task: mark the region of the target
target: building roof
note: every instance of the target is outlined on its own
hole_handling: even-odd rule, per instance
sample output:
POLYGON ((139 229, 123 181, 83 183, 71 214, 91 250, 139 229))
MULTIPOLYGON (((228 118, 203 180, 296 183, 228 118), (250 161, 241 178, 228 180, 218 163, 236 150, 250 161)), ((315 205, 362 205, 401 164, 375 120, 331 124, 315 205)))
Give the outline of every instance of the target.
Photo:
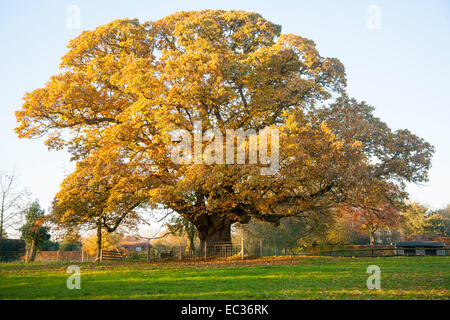
POLYGON ((407 242, 398 242, 396 243, 396 247, 429 247, 433 248, 440 247, 445 247, 445 243, 444 242, 432 241, 409 241, 407 242))
POLYGON ((135 249, 136 247, 147 248, 148 244, 147 242, 131 241, 121 241, 119 244, 120 247, 123 248, 135 249))

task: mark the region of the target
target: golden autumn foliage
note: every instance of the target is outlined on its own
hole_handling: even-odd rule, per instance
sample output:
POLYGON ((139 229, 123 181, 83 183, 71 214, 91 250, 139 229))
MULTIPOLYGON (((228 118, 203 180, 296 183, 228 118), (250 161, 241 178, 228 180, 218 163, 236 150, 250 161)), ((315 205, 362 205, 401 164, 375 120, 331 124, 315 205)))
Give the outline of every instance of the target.
MULTIPOLYGON (((204 10, 176 13, 156 21, 141 23, 135 19, 120 19, 81 34, 69 43, 67 54, 62 58, 61 73, 52 77, 45 87, 25 94, 23 107, 15 114, 20 125, 15 129, 20 138, 46 136, 46 144, 52 149, 67 149, 78 163, 76 171, 64 180, 54 202, 54 211, 59 221, 76 224, 95 223, 112 230, 123 222, 136 222, 136 208, 162 206, 177 212, 196 226, 201 241, 230 241, 230 227, 234 222, 247 223, 252 217, 276 223, 284 216, 305 215, 345 204, 370 210, 386 202, 398 204, 405 197, 404 188, 406 182, 426 181, 433 149, 429 144, 404 129, 394 132, 372 114, 373 108, 349 98, 345 94, 346 79, 343 65, 335 58, 321 57, 314 42, 297 35, 281 33, 281 27, 254 13, 239 11, 204 10), (174 164, 170 155, 177 142, 171 140, 175 129, 185 129, 192 132, 196 121, 201 122, 202 130, 219 129, 225 136, 225 130, 276 128, 280 131, 280 169, 275 175, 259 175, 260 165, 174 164)), ((204 149, 210 141, 202 141, 204 149)))
MULTIPOLYGON (((102 237, 103 240, 102 247, 103 250, 114 250, 119 249, 119 245, 123 235, 119 233, 109 233, 104 230, 102 237)), ((82 250, 86 252, 90 256, 95 256, 97 249, 97 236, 95 232, 91 232, 86 236, 82 238, 82 250)))

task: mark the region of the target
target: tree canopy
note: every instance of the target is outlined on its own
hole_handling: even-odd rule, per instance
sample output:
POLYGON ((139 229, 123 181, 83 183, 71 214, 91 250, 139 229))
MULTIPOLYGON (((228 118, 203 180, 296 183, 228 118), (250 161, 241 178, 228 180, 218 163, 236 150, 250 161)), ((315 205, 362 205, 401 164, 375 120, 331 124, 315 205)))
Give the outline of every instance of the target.
MULTIPOLYGON (((64 180, 54 202, 54 209, 62 219, 70 220, 78 215, 85 221, 101 219, 110 227, 132 217, 135 208, 162 206, 179 214, 196 226, 201 242, 230 241, 230 227, 234 222, 245 223, 254 218, 275 223, 285 216, 306 216, 344 204, 375 211, 383 202, 398 207, 406 196, 405 183, 426 181, 434 149, 431 145, 407 130, 393 131, 373 114, 373 107, 350 98, 345 94, 346 80, 344 67, 338 59, 320 56, 313 41, 294 34, 281 34, 281 27, 254 13, 241 11, 204 10, 176 13, 156 21, 141 23, 136 19, 120 19, 81 34, 70 42, 61 63, 61 73, 51 77, 46 86, 26 94, 22 108, 15 113, 19 124, 16 131, 20 138, 45 137, 49 149, 67 149, 78 163, 76 171, 64 180), (195 122, 200 122, 202 133, 217 129, 225 136, 226 130, 275 128, 279 130, 279 170, 274 175, 260 175, 261 164, 179 164, 172 161, 171 155, 178 142, 172 138, 175 130, 184 129, 195 133, 195 122)), ((204 138, 201 150, 205 150, 212 141, 204 138)))

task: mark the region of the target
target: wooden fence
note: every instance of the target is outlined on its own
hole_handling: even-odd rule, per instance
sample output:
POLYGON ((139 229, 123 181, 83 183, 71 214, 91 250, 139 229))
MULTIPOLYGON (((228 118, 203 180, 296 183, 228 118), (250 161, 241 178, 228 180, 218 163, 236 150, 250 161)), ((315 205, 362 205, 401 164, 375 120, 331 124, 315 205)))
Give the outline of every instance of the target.
POLYGON ((100 261, 119 261, 123 260, 123 256, 120 250, 102 250, 100 261))

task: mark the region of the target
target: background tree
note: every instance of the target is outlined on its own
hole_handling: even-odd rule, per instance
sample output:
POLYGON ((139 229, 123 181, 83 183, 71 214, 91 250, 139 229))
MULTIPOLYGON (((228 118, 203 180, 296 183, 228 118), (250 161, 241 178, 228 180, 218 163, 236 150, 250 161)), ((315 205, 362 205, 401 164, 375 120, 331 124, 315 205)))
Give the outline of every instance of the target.
POLYGON ((261 240, 263 243, 263 248, 267 248, 263 254, 281 254, 282 252, 293 251, 301 246, 299 242, 300 239, 305 236, 305 229, 306 229, 304 221, 296 217, 288 217, 281 219, 279 225, 276 226, 270 223, 252 219, 248 224, 237 224, 235 228, 236 242, 239 243, 241 238, 243 238, 245 243, 246 251, 259 255, 261 240), (271 252, 266 252, 269 248, 271 252))
POLYGON ((27 262, 34 261, 36 256, 37 251, 44 242, 50 239, 49 228, 44 225, 45 221, 44 212, 45 211, 41 209, 37 199, 26 209, 25 214, 26 222, 20 229, 22 235, 21 237, 26 243, 27 252, 26 257, 27 262))
MULTIPOLYGON (((101 250, 111 250, 119 248, 119 244, 124 235, 120 232, 109 232, 105 230, 102 230, 102 245, 101 250)), ((82 248, 88 255, 93 256, 97 256, 98 247, 97 238, 97 232, 89 232, 87 236, 81 238, 82 244, 82 248)))
POLYGON ((376 232, 384 230, 392 229, 396 229, 400 226, 402 218, 403 218, 400 214, 399 210, 390 205, 386 204, 385 205, 378 207, 377 210, 368 210, 357 208, 358 209, 347 208, 347 210, 351 210, 350 214, 352 217, 355 224, 356 228, 367 233, 369 237, 369 243, 372 247, 375 243, 375 236, 376 232))
POLYGON ((357 244, 359 245, 366 244, 370 241, 366 230, 361 230, 360 223, 357 216, 353 215, 353 210, 339 210, 331 227, 329 228, 328 233, 326 240, 327 244, 336 245, 340 245, 357 244))
POLYGON ((43 242, 41 246, 42 251, 58 251, 60 247, 60 246, 59 242, 55 241, 47 240, 43 242))
MULTIPOLYGON (((337 59, 320 56, 313 41, 293 34, 281 34, 281 27, 254 13, 239 11, 204 10, 176 13, 159 20, 141 24, 138 20, 121 19, 82 33, 70 42, 67 54, 62 58, 61 73, 52 77, 46 86, 25 94, 23 108, 15 113, 19 124, 16 131, 21 139, 47 135, 46 144, 53 149, 66 148, 80 164, 73 176, 81 176, 84 182, 62 189, 56 202, 69 221, 71 216, 83 216, 83 211, 65 209, 67 202, 72 203, 78 191, 86 195, 92 191, 87 186, 97 186, 101 180, 105 187, 96 189, 95 196, 82 199, 89 213, 85 220, 98 225, 98 231, 107 215, 126 217, 134 206, 162 207, 173 210, 195 225, 202 245, 231 240, 231 226, 235 223, 247 223, 254 218, 278 224, 283 216, 316 216, 343 203, 364 209, 374 208, 387 201, 397 206, 406 198, 405 183, 426 181, 434 148, 407 130, 392 131, 372 113, 374 108, 345 96, 346 79, 343 65, 337 59), (175 130, 182 129, 198 134, 218 130, 226 137, 226 129, 258 130, 271 127, 280 131, 280 168, 274 175, 260 175, 262 164, 228 165, 213 163, 178 164, 172 161, 172 155, 179 145, 173 137, 175 130), (97 170, 94 177, 82 166, 103 161, 107 165, 111 163, 116 170, 97 170), (335 97, 339 97, 330 105, 319 105, 335 97), (119 192, 110 193, 117 185, 119 192), (117 182, 118 177, 127 183, 117 182)), ((213 158, 206 154, 215 140, 203 139, 201 149, 207 162, 213 158)))
POLYGON ((431 214, 428 218, 428 226, 427 230, 431 235, 436 236, 446 237, 450 236, 450 205, 447 205, 447 207, 442 209, 437 210, 431 214))
POLYGON ((237 224, 235 228, 235 233, 238 241, 243 237, 247 248, 247 249, 259 254, 260 246, 260 242, 263 241, 263 248, 270 249, 269 254, 279 254, 283 252, 291 252, 303 250, 305 247, 309 247, 313 244, 323 243, 327 243, 327 236, 334 222, 333 213, 331 211, 313 214, 309 214, 304 217, 294 216, 281 218, 278 225, 253 219, 248 224, 237 224))
POLYGON ((81 237, 77 234, 68 234, 59 244, 59 250, 64 251, 81 251, 82 245, 81 237))
POLYGON ((156 238, 158 238, 151 242, 151 246, 155 249, 161 253, 170 255, 174 256, 175 254, 180 248, 186 252, 190 249, 190 240, 184 232, 184 234, 174 233, 170 232, 169 229, 163 229, 156 238))
POLYGON ((28 198, 28 192, 25 190, 18 190, 17 183, 17 175, 13 170, 10 174, 0 173, 0 240, 7 237, 6 231, 19 231, 20 223, 23 218, 22 214, 28 198))
POLYGON ((198 235, 196 227, 188 220, 181 216, 173 216, 167 225, 167 229, 174 235, 181 237, 186 237, 188 241, 187 242, 186 250, 191 254, 196 254, 195 241, 198 235))
POLYGON ((419 239, 424 236, 426 228, 428 228, 430 224, 428 220, 427 221, 429 208, 416 202, 413 202, 408 204, 408 205, 404 211, 402 211, 402 214, 404 221, 401 225, 404 237, 408 240, 419 239))

